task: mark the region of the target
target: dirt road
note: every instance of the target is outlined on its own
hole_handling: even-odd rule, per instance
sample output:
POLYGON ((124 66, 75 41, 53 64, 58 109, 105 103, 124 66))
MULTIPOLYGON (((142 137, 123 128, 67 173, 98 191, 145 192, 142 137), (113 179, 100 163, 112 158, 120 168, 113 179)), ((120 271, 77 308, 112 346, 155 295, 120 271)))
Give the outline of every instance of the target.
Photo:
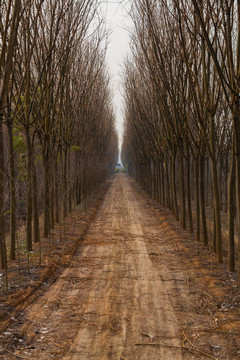
POLYGON ((222 308, 229 296, 227 304, 237 300, 239 295, 234 278, 226 273, 224 267, 217 264, 209 251, 194 243, 193 239, 174 222, 169 214, 146 196, 141 190, 127 175, 120 174, 115 177, 100 208, 83 242, 69 264, 62 272, 56 282, 47 288, 43 295, 17 318, 1 338, 5 351, 0 352, 0 359, 14 359, 18 356, 26 359, 61 359, 68 360, 83 359, 112 360, 199 359, 238 359, 240 354, 239 331, 239 306, 222 308), (200 250, 205 254, 205 258, 199 259, 200 250))

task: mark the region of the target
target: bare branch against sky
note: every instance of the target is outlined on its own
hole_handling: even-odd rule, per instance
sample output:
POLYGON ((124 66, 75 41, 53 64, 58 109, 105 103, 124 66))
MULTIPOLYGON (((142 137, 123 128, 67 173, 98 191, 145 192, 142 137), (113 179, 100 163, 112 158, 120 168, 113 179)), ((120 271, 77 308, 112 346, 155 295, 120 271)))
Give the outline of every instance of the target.
POLYGON ((117 124, 117 130, 119 135, 120 143, 122 142, 123 114, 123 100, 121 88, 121 69, 125 58, 129 50, 129 34, 127 28, 131 27, 131 21, 127 11, 128 5, 128 1, 125 0, 121 1, 106 1, 102 3, 103 10, 106 15, 107 27, 110 28, 111 32, 107 54, 107 60, 111 75, 112 75, 112 86, 114 98, 114 108, 116 116, 117 124))

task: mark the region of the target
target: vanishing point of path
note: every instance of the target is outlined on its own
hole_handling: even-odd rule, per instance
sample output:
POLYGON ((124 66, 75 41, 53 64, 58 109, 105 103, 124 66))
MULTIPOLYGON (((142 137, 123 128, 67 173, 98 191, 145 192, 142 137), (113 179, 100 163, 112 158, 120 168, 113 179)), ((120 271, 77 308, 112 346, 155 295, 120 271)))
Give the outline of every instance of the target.
MULTIPOLYGON (((235 283, 216 262, 209 251, 205 248, 206 256, 201 260, 198 255, 205 250, 174 222, 168 213, 145 195, 134 181, 124 174, 118 174, 113 180, 103 202, 84 239, 68 266, 64 268, 56 282, 50 286, 41 297, 27 308, 13 324, 6 334, 13 334, 11 351, 4 353, 2 359, 13 359, 17 357, 26 359, 105 360, 150 360, 161 359, 165 360, 192 359, 237 359, 239 346, 239 309, 221 311, 220 305, 225 303, 225 296, 229 296, 231 289, 225 285, 227 281, 231 284, 235 283), (210 266, 205 257, 214 263, 210 266), (189 347, 190 351, 184 348, 189 347)), ((234 284, 232 290, 236 288, 234 284)))

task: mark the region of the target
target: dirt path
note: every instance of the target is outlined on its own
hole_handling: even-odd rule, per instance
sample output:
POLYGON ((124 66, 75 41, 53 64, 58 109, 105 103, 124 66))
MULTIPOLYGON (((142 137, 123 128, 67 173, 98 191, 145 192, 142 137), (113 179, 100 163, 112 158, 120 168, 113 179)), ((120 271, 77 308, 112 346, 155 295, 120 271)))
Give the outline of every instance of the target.
POLYGON ((192 242, 186 231, 182 231, 178 225, 170 221, 172 217, 143 194, 136 184, 125 175, 119 174, 115 178, 95 219, 90 226, 87 236, 69 265, 62 272, 57 281, 46 290, 44 294, 14 321, 12 325, 0 338, 5 351, 0 352, 0 359, 15 359, 17 354, 20 358, 37 359, 62 359, 66 360, 79 359, 147 360, 162 359, 238 359, 240 353, 239 332, 240 326, 239 307, 236 303, 239 295, 234 278, 225 274, 225 267, 216 264, 205 248, 205 254, 210 263, 206 263, 205 259, 200 260, 197 256, 202 246, 192 242), (221 309, 228 295, 235 304, 235 307, 221 309), (183 345, 190 347, 191 351, 184 349, 183 345))

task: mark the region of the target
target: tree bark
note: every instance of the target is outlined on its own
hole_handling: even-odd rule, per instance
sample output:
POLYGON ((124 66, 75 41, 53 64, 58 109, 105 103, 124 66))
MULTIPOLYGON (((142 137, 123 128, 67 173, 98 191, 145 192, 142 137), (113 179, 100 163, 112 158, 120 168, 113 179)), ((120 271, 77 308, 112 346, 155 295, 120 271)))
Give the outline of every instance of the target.
POLYGON ((39 219, 38 200, 38 186, 37 179, 36 168, 34 159, 34 155, 33 157, 32 170, 32 191, 33 191, 32 195, 33 201, 33 235, 34 243, 36 243, 40 242, 40 238, 39 219))
POLYGON ((51 147, 53 147, 51 152, 50 159, 49 164, 50 162, 50 171, 49 176, 50 174, 49 194, 50 192, 49 202, 50 228, 52 229, 54 228, 55 220, 55 176, 56 178, 55 171, 55 162, 54 145, 51 147))
POLYGON ((56 160, 54 165, 55 167, 55 180, 54 178, 55 186, 55 219, 56 223, 59 223, 59 189, 58 172, 58 163, 56 160))
POLYGON ((3 133, 3 113, 1 110, 0 115, 0 241, 1 265, 1 269, 5 269, 7 266, 7 256, 6 251, 5 236, 5 232, 4 211, 4 181, 5 173, 4 158, 4 154, 3 133))
POLYGON ((211 155, 212 178, 213 192, 214 214, 214 219, 216 234, 216 250, 217 254, 218 262, 221 263, 223 262, 222 253, 222 242, 221 221, 221 216, 220 199, 218 181, 217 165, 216 156, 216 151, 215 140, 216 134, 215 129, 214 116, 211 116, 210 123, 210 145, 212 154, 211 155))
POLYGON ((7 123, 8 129, 8 137, 9 159, 9 182, 10 204, 10 259, 15 261, 16 257, 16 199, 15 178, 15 156, 13 142, 12 122, 10 119, 10 112, 11 114, 10 108, 8 112, 9 114, 9 119, 7 123))
POLYGON ((232 156, 229 175, 228 184, 228 270, 232 272, 236 271, 235 270, 235 252, 234 233, 234 220, 235 206, 234 202, 235 184, 235 162, 234 153, 232 156))
POLYGON ((216 163, 214 159, 211 159, 212 165, 212 179, 213 185, 214 205, 215 220, 216 232, 216 249, 218 260, 218 262, 222 263, 223 259, 222 258, 222 242, 221 223, 220 206, 220 202, 218 184, 217 167, 216 163))
POLYGON ((166 200, 166 192, 165 181, 164 170, 164 166, 163 162, 160 163, 161 175, 161 191, 162 205, 165 207, 167 203, 166 200))
POLYGON ((64 218, 67 216, 68 212, 68 195, 69 191, 68 186, 68 163, 67 165, 68 157, 68 148, 66 148, 64 154, 64 159, 63 176, 63 199, 64 203, 63 206, 64 214, 64 218))
POLYGON ((49 173, 50 169, 49 160, 49 144, 47 139, 45 139, 44 143, 44 147, 42 151, 42 156, 44 172, 44 237, 48 237, 50 229, 50 218, 49 199, 49 173))
POLYGON ((208 243, 208 238, 206 221, 205 204, 204 184, 204 157, 202 156, 200 156, 199 167, 199 187, 201 211, 202 229, 202 240, 204 245, 207 245, 208 243))
POLYGON ((183 150, 181 144, 180 147, 180 151, 179 155, 180 159, 180 165, 179 163, 180 169, 180 185, 181 203, 181 224, 184 230, 185 228, 186 230, 186 211, 185 196, 184 173, 184 167, 183 150))
POLYGON ((179 221, 179 215, 178 210, 177 197, 176 182, 176 178, 175 161, 175 151, 174 151, 171 158, 171 177, 172 191, 173 209, 173 213, 177 221, 179 221))
MULTIPOLYGON (((234 147, 236 166, 236 174, 237 192, 237 197, 238 217, 238 255, 239 263, 240 265, 240 117, 235 115, 234 120, 234 128, 235 136, 234 147)), ((240 267, 239 265, 238 269, 239 274, 238 275, 240 279, 240 267)))
POLYGON ((25 126, 25 134, 27 150, 27 202, 27 209, 26 230, 26 243, 27 249, 28 251, 32 251, 32 225, 33 209, 32 188, 32 151, 30 134, 29 130, 29 126, 25 126))
POLYGON ((192 211, 191 194, 191 172, 190 161, 188 145, 187 146, 187 152, 186 167, 187 185, 187 198, 188 210, 189 228, 190 233, 193 234, 193 226, 192 211))
POLYGON ((195 175, 195 195, 196 213, 196 232, 195 237, 196 241, 200 241, 200 205, 199 186, 199 158, 198 155, 195 159, 194 165, 195 175))

